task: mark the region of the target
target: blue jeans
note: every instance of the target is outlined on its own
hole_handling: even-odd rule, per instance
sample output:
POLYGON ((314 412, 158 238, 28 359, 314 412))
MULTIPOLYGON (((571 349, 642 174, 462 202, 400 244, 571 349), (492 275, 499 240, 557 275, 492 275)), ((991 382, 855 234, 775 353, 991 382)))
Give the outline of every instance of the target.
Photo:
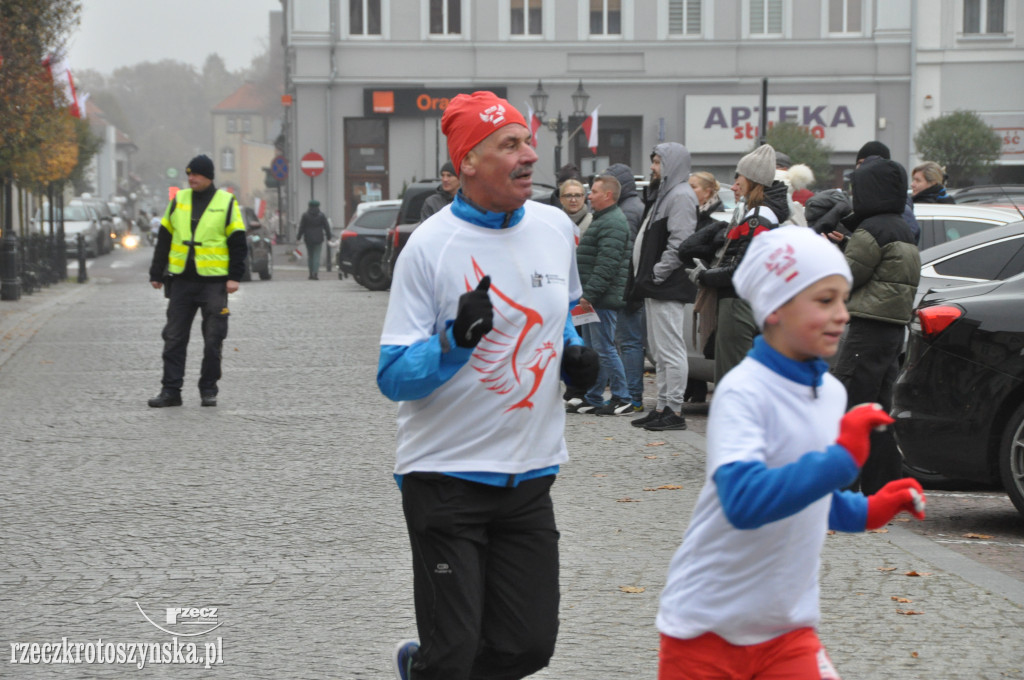
POLYGON ((595 308, 594 309, 601 322, 586 324, 580 327, 580 333, 586 345, 595 350, 599 356, 600 367, 596 384, 586 393, 586 400, 593 405, 600 405, 604 403, 604 387, 610 384, 612 397, 622 401, 630 401, 623 364, 614 343, 617 315, 615 310, 595 308))
POLYGON ((644 351, 646 329, 643 305, 637 311, 631 312, 624 309, 618 312, 617 325, 615 339, 625 372, 627 386, 631 401, 636 404, 643 404, 645 352, 644 351))

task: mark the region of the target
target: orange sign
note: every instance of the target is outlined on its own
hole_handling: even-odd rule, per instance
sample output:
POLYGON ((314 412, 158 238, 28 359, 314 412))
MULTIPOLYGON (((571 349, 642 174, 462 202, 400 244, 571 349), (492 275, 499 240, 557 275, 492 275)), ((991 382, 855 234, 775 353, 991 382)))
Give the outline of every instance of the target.
POLYGON ((394 96, 394 92, 389 89, 384 91, 374 91, 372 97, 373 113, 394 113, 395 109, 394 96))
POLYGON ((292 95, 288 94, 284 94, 281 98, 281 102, 282 106, 286 107, 290 107, 293 103, 293 99, 292 95))

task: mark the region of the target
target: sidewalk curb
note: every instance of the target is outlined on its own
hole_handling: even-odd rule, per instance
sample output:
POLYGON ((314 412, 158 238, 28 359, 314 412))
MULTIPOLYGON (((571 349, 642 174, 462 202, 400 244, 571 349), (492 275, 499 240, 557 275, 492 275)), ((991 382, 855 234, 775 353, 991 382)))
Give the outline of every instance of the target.
MULTIPOLYGON (((1002 597, 1020 607, 1024 608, 1024 582, 1013 578, 971 559, 967 556, 945 547, 904 527, 889 523, 887 540, 893 545, 942 570, 983 589, 998 597, 1002 597)), ((706 452, 707 441, 705 436, 698 433, 687 431, 672 432, 680 441, 706 452)))
POLYGON ((890 524, 888 539, 893 545, 939 568, 989 592, 995 596, 1004 598, 1018 606, 1024 608, 1024 583, 990 568, 948 548, 942 546, 925 537, 919 535, 904 527, 890 524))
POLYGON ((23 296, 17 301, 0 303, 0 369, 27 342, 34 336, 36 332, 64 306, 91 289, 93 285, 91 281, 84 284, 73 283, 57 284, 59 288, 45 288, 31 296, 23 296))

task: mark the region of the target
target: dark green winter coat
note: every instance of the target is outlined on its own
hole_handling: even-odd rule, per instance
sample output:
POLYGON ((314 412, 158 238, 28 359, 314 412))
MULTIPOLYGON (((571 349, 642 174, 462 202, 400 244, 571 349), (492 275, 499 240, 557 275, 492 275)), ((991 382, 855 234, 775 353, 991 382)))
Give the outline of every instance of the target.
POLYGON ((905 170, 896 162, 879 158, 869 158, 851 175, 854 214, 859 221, 845 247, 845 255, 853 276, 853 285, 847 306, 851 316, 898 324, 908 324, 912 315, 914 297, 920 278, 920 256, 911 230, 902 216, 906 198, 907 179, 905 170))
POLYGON ((595 212, 592 222, 582 237, 576 251, 577 263, 584 297, 592 306, 604 309, 618 310, 624 307, 624 293, 629 272, 632 241, 630 229, 626 216, 616 204, 603 210, 595 212))

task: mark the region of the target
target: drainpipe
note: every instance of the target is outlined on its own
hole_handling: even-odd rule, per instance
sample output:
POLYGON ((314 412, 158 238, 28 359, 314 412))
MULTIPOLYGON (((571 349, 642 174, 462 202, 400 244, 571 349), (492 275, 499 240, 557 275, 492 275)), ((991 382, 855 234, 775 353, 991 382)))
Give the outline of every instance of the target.
POLYGON ((325 141, 326 147, 324 155, 327 162, 324 174, 324 202, 326 215, 330 218, 333 211, 333 194, 331 190, 333 169, 338 157, 333 153, 332 130, 333 113, 332 96, 332 88, 338 73, 337 66, 336 46, 340 39, 338 15, 339 3, 330 3, 330 66, 331 72, 326 89, 325 100, 325 141))
POLYGON ((909 119, 908 160, 908 169, 917 166, 917 152, 914 144, 915 128, 918 120, 917 109, 917 63, 918 57, 917 53, 918 47, 918 0, 911 0, 910 53, 910 76, 908 121, 909 119))

